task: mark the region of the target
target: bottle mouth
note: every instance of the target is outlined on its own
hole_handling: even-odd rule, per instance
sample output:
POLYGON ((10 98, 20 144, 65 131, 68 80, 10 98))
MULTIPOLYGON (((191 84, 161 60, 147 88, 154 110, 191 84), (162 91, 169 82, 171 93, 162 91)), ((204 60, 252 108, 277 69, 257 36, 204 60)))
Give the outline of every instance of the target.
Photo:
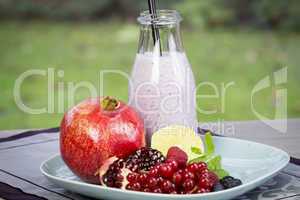
POLYGON ((179 13, 175 10, 157 10, 157 14, 156 15, 152 14, 149 13, 149 11, 145 11, 141 12, 139 17, 137 19, 140 24, 145 25, 166 25, 175 24, 179 23, 182 19, 179 13))

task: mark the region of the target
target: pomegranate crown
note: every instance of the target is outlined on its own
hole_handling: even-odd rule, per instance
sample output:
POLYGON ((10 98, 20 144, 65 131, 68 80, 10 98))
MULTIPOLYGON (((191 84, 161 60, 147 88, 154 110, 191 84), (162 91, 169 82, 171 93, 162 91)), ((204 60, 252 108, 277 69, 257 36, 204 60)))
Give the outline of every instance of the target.
POLYGON ((116 109, 120 106, 120 102, 116 99, 112 97, 108 96, 104 97, 100 102, 101 108, 106 111, 112 111, 116 109))

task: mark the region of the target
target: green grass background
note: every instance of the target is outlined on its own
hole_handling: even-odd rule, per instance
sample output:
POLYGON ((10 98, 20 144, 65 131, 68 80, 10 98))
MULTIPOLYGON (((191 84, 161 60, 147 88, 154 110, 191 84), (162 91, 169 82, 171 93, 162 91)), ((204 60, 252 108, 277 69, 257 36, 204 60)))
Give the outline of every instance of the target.
MULTIPOLYGON (((137 25, 116 22, 104 23, 74 23, 52 22, 29 22, 1 21, 0 28, 0 129, 35 128, 58 126, 63 114, 58 112, 58 106, 57 102, 58 94, 63 92, 68 93, 67 84, 71 81, 75 84, 81 81, 89 81, 99 88, 99 70, 104 69, 119 69, 130 73, 136 52, 139 32, 137 25), (31 69, 46 69, 55 67, 55 70, 64 70, 64 78, 55 77, 55 112, 46 114, 27 114, 20 110, 16 104, 13 95, 13 89, 16 78, 25 71, 31 69), (57 88, 64 82, 64 88, 57 88)), ((251 110, 250 101, 251 92, 256 83, 263 78, 284 67, 288 67, 288 83, 278 86, 288 90, 288 118, 300 117, 300 95, 299 91, 300 83, 300 35, 295 33, 287 33, 247 30, 216 30, 212 31, 183 29, 183 39, 185 48, 196 78, 197 84, 207 80, 217 85, 220 91, 222 83, 235 82, 228 90, 225 97, 225 111, 222 111, 221 99, 198 99, 198 106, 204 110, 217 110, 214 114, 199 114, 199 121, 234 120, 241 120, 258 119, 251 110)), ((45 77, 35 77, 27 78, 22 86, 22 98, 26 105, 36 108, 47 105, 47 81, 45 77)), ((277 87, 270 87, 257 94, 254 100, 255 106, 259 112, 269 118, 273 118, 275 109, 274 104, 274 95, 277 87)), ((127 80, 114 74, 104 81, 104 94, 116 96, 125 101, 127 100, 127 80)), ((79 89, 76 93, 76 103, 90 95, 86 89, 79 89)), ((202 87, 198 94, 213 94, 213 90, 208 87, 202 87)), ((71 107, 65 97, 64 111, 71 107)))

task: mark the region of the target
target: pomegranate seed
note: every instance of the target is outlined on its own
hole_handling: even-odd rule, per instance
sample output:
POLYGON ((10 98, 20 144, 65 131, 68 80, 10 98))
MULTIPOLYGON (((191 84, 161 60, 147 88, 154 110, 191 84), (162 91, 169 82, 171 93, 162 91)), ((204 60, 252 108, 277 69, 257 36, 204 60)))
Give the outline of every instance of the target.
POLYGON ((136 182, 132 184, 132 189, 135 191, 140 191, 141 190, 141 186, 140 183, 136 182))
POLYGON ((127 180, 130 182, 136 182, 137 180, 137 174, 133 173, 129 173, 127 176, 127 180))
POLYGON ((132 188, 132 184, 130 183, 128 184, 127 184, 125 188, 128 190, 134 190, 132 188))
POLYGON ((122 182, 121 181, 116 181, 115 184, 115 186, 113 187, 120 188, 122 187, 122 182))
POLYGON ((120 174, 117 174, 116 177, 116 181, 121 181, 125 178, 120 174))
POLYGON ((169 193, 171 194, 178 194, 176 190, 175 190, 171 192, 169 193))
POLYGON ((148 177, 147 178, 147 174, 140 174, 138 177, 138 181, 143 184, 144 183, 146 182, 148 177))
POLYGON ((156 188, 151 191, 154 193, 162 193, 162 190, 160 188, 156 188))
POLYGON ((148 188, 145 188, 144 187, 143 192, 150 192, 152 191, 148 188))
POLYGON ((165 180, 161 177, 159 177, 157 178, 158 184, 160 184, 165 180))
POLYGON ((153 168, 149 171, 148 175, 151 177, 157 177, 158 173, 158 169, 157 168, 153 168))
POLYGON ((185 194, 187 193, 183 190, 181 191, 179 191, 178 194, 185 194))
POLYGON ((156 178, 152 177, 151 176, 148 180, 148 186, 153 189, 154 188, 158 185, 158 180, 156 178))

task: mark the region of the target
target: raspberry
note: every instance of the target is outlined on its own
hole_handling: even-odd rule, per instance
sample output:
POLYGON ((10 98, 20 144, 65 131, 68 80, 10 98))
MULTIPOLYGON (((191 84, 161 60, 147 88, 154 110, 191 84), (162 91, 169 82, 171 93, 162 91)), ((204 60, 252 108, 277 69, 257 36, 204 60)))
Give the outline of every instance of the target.
POLYGON ((170 148, 169 149, 167 153, 167 160, 173 160, 177 161, 179 167, 185 167, 188 159, 188 155, 182 150, 178 147, 175 146, 170 148))

